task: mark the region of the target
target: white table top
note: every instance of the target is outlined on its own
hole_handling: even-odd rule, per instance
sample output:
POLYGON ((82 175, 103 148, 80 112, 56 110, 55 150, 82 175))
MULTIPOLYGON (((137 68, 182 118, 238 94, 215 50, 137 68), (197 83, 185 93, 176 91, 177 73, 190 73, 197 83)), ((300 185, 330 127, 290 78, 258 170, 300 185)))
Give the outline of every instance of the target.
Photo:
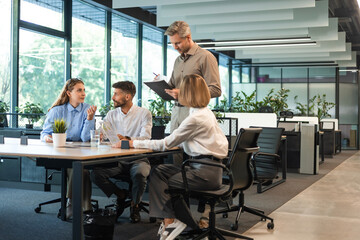
POLYGON ((67 143, 66 147, 55 148, 52 143, 46 143, 36 139, 28 139, 28 145, 20 145, 20 138, 5 138, 5 144, 0 144, 0 155, 5 156, 21 156, 43 158, 67 159, 80 160, 87 160, 99 158, 122 156, 137 154, 148 153, 153 151, 149 149, 125 149, 113 148, 109 145, 101 145, 98 147, 89 147, 89 143, 78 143, 80 142, 67 143), (79 146, 83 144, 83 147, 79 146))

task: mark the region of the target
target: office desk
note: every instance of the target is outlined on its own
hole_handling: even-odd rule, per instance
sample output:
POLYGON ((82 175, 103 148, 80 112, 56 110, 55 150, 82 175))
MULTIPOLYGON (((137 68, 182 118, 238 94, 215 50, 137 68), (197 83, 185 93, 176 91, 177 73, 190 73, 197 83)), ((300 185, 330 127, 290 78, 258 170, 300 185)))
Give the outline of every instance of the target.
MULTIPOLYGON (((20 145, 20 139, 14 138, 5 138, 5 144, 0 144, 0 155, 9 156, 22 156, 39 159, 41 165, 50 167, 61 168, 63 173, 65 169, 71 167, 73 168, 73 239, 83 239, 83 232, 82 221, 83 217, 82 208, 82 179, 83 169, 92 167, 99 165, 118 162, 120 157, 122 161, 130 160, 142 157, 159 156, 177 153, 181 151, 177 148, 164 152, 156 152, 149 149, 122 149, 112 148, 108 145, 102 145, 98 148, 87 147, 86 143, 83 147, 71 147, 71 144, 63 148, 54 148, 51 143, 44 143, 39 140, 31 139, 28 140, 28 145, 20 145)), ((66 185, 66 175, 62 173, 62 199, 65 199, 66 185)), ((62 204, 62 217, 64 217, 65 212, 65 201, 60 204, 62 204)))

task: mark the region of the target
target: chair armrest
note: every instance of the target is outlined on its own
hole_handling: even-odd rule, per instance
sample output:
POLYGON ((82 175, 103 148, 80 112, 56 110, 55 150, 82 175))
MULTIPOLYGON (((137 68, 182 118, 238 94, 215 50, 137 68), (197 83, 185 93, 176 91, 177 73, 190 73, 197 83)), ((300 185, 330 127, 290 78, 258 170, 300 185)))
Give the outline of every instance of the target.
POLYGON ((278 154, 274 154, 262 152, 258 152, 253 155, 253 159, 254 159, 258 156, 269 156, 277 158, 279 160, 281 159, 279 155, 278 154))
POLYGON ((208 160, 198 159, 189 159, 185 161, 184 161, 182 165, 182 177, 183 179, 185 192, 187 193, 189 189, 188 190, 188 185, 187 181, 186 174, 185 166, 189 165, 191 163, 197 163, 211 166, 218 167, 222 168, 224 171, 229 172, 230 172, 228 168, 223 164, 219 162, 220 163, 214 162, 209 162, 208 160))
POLYGON ((250 148, 244 148, 240 149, 240 151, 247 152, 255 152, 259 151, 259 147, 254 147, 250 148))

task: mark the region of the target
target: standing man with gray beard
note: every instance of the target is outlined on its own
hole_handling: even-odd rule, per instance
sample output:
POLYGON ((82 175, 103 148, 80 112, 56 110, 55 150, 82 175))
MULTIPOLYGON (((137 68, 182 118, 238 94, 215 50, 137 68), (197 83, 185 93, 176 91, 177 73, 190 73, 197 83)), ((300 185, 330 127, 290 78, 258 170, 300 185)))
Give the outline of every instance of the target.
MULTIPOLYGON (((200 47, 192 40, 190 27, 185 21, 176 21, 168 27, 164 35, 168 35, 173 46, 180 54, 176 59, 171 77, 168 83, 174 89, 170 90, 164 90, 176 100, 175 104, 172 110, 170 131, 173 132, 189 114, 189 108, 181 105, 177 102, 180 84, 186 75, 197 74, 204 78, 210 92, 211 98, 215 98, 221 96, 221 88, 218 64, 216 59, 212 53, 200 47)), ((175 156, 174 161, 175 164, 181 164, 183 159, 175 156)))

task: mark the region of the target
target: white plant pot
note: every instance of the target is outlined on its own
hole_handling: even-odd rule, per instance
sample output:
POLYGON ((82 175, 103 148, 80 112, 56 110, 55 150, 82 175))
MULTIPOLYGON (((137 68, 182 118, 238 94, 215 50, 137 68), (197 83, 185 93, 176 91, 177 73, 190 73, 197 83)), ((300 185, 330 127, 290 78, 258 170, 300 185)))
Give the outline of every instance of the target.
POLYGON ((52 134, 53 142, 53 146, 56 147, 60 147, 65 146, 66 142, 66 133, 54 133, 52 134))

